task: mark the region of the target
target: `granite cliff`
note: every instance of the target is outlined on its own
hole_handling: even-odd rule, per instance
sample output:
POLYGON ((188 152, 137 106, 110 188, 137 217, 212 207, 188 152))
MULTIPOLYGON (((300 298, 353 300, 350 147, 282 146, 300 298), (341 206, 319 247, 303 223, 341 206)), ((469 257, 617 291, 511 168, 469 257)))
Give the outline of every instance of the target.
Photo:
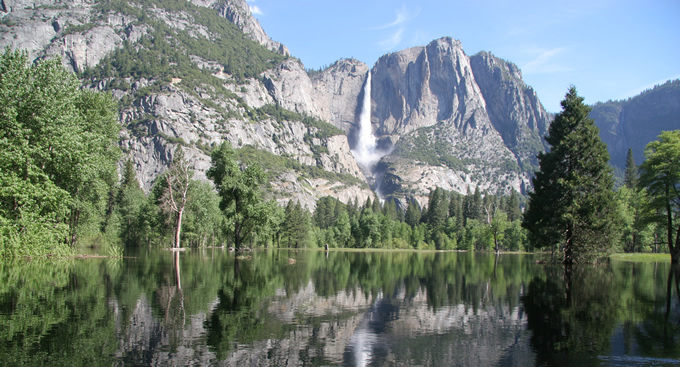
POLYGON ((594 119, 600 130, 600 136, 607 145, 611 158, 611 163, 620 175, 625 169, 627 150, 632 149, 635 160, 638 165, 643 162, 643 155, 645 146, 656 138, 662 131, 680 129, 680 80, 676 79, 657 86, 627 100, 600 102, 593 105, 590 117, 594 119))
POLYGON ((241 150, 242 156, 258 160, 270 174, 271 192, 281 203, 293 198, 312 209, 318 196, 333 195, 346 202, 355 198, 362 201, 373 195, 351 153, 346 135, 320 119, 342 110, 330 100, 327 108, 314 99, 316 93, 303 94, 315 88, 300 61, 291 58, 285 46, 270 39, 252 15, 245 0, 213 1, 209 0, 179 1, 142 0, 138 1, 42 1, 2 0, 0 4, 0 47, 25 49, 33 61, 54 56, 60 58, 65 67, 78 74, 86 87, 108 91, 120 101, 120 144, 125 156, 135 163, 142 186, 148 191, 155 178, 165 170, 178 143, 183 145, 199 179, 205 179, 205 172, 210 164, 209 151, 225 139, 241 150), (302 112, 304 116, 280 108, 302 112))
POLYGON ((436 186, 464 193, 479 185, 482 190, 507 192, 512 189, 524 193, 530 184, 530 176, 536 164, 535 154, 544 150, 542 138, 552 117, 544 110, 534 91, 523 82, 518 67, 486 52, 470 57, 466 55, 459 41, 449 38, 440 38, 423 47, 416 47, 384 56, 374 65, 373 94, 373 118, 377 135, 393 146, 392 153, 384 158, 378 169, 378 185, 384 194, 402 198, 413 196, 423 201, 430 189, 436 186))
MULTIPOLYGON (((450 38, 437 39, 429 44, 383 55, 373 67, 354 59, 343 59, 318 72, 308 73, 301 61, 291 56, 283 44, 271 40, 251 13, 245 0, 164 1, 160 0, 110 1, 75 0, 49 1, 0 0, 0 46, 26 49, 32 60, 58 56, 66 67, 78 74, 88 88, 110 91, 121 104, 121 148, 136 164, 139 178, 146 190, 169 163, 176 144, 183 144, 199 178, 205 178, 211 148, 223 141, 229 141, 246 156, 264 163, 270 173, 272 194, 283 203, 293 197, 312 209, 318 197, 331 194, 345 201, 357 198, 360 202, 373 195, 368 184, 383 197, 403 200, 413 196, 424 204, 429 190, 436 186, 464 193, 477 187, 491 192, 528 191, 537 153, 545 149, 543 138, 553 117, 542 106, 534 90, 523 82, 519 67, 486 51, 470 56, 464 52, 461 42, 450 38), (351 151, 358 144, 359 112, 370 107, 372 129, 383 157, 375 168, 359 167, 351 151), (369 106, 361 106, 368 73, 372 73, 369 106)), ((629 108, 611 104, 606 107, 617 111, 615 120, 596 117, 606 142, 618 149, 631 114, 629 108)), ((597 105, 592 116, 599 116, 597 105)))

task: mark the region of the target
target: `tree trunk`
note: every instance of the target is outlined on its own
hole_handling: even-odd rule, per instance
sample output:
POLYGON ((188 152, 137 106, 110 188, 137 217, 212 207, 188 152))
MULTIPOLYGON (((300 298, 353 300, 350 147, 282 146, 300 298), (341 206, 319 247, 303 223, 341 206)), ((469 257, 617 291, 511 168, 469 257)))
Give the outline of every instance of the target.
MULTIPOLYGON (((672 259, 674 258, 674 254, 673 231, 673 220, 672 216, 673 214, 671 206, 671 201, 667 200, 666 204, 667 216, 667 234, 668 248, 672 259)), ((669 190, 668 185, 666 188, 666 195, 668 198, 669 190)), ((677 255, 676 257, 676 264, 677 262, 677 255)), ((680 231, 680 226, 679 229, 680 231)))
POLYGON ((566 233, 566 239, 564 249, 564 258, 563 262, 565 265, 569 265, 573 264, 573 238, 572 233, 573 231, 570 224, 569 226, 566 233))
MULTIPOLYGON (((676 235, 675 246, 669 246, 669 250, 671 257, 671 263, 674 264, 680 264, 680 226, 678 226, 678 229, 676 235)), ((669 234, 671 232, 670 228, 669 230, 669 234)))
POLYGON ((237 224, 235 224, 234 237, 234 247, 238 250, 241 248, 241 244, 242 240, 240 234, 240 226, 237 222, 237 224))
POLYGON ((183 207, 182 210, 178 211, 177 224, 175 235, 174 247, 176 248, 180 248, 180 238, 182 221, 183 213, 183 207))

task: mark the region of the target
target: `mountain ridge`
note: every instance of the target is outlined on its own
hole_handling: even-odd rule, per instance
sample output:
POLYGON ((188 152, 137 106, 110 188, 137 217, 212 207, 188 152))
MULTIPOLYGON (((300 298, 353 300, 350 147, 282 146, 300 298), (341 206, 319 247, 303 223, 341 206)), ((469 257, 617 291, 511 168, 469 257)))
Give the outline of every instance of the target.
MULTIPOLYGON (((27 49, 32 60, 60 56, 65 67, 77 73, 87 87, 109 91, 120 101, 121 149, 134 161, 143 187, 149 190, 155 178, 165 170, 177 143, 184 145, 200 179, 205 179, 210 150, 222 141, 229 141, 235 148, 258 151, 262 160, 276 162, 281 168, 272 163, 271 194, 281 202, 295 199, 312 209, 317 198, 326 195, 337 196, 344 202, 356 199, 363 201, 373 196, 367 182, 384 198, 395 198, 403 204, 410 197, 426 203, 429 190, 437 186, 464 194, 478 186, 490 192, 528 191, 537 162, 536 155, 547 148, 543 139, 553 116, 544 109, 534 90, 523 81, 519 67, 486 51, 468 57, 459 41, 446 36, 424 45, 383 55, 373 67, 354 59, 340 59, 323 70, 308 73, 301 61, 291 56, 285 45, 271 40, 251 13, 246 0, 178 0, 92 1, 0 0, 2 38, 0 45, 27 49), (371 123, 379 145, 387 154, 374 171, 359 167, 351 151, 357 144, 362 95, 368 73, 372 73, 371 104, 371 123)), ((611 122, 599 123, 603 134, 629 125, 611 122)), ((608 134, 613 147, 619 134, 608 134)))

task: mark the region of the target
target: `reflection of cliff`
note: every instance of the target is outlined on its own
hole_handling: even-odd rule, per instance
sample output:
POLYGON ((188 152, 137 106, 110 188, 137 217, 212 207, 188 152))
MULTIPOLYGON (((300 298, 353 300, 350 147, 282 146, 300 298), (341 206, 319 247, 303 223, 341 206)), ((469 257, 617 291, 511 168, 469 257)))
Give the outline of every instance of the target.
POLYGON ((421 289, 411 299, 404 297, 403 291, 392 298, 379 298, 367 317, 368 322, 362 325, 366 330, 356 330, 354 335, 360 335, 357 341, 367 341, 369 343, 349 345, 345 358, 346 363, 359 366, 373 362, 404 366, 417 365, 440 366, 517 365, 532 365, 534 357, 529 342, 529 335, 526 329, 526 319, 520 307, 511 309, 506 305, 496 305, 491 302, 484 302, 474 307, 462 304, 446 306, 436 309, 429 306, 425 291, 421 289), (366 344, 371 344, 371 349, 367 351, 366 344))
MULTIPOLYGON (((204 340, 205 330, 203 326, 207 316, 203 313, 189 316, 183 328, 177 334, 173 333, 172 327, 168 328, 163 315, 155 315, 148 299, 143 295, 138 301, 129 320, 117 320, 117 322, 128 322, 117 327, 119 344, 119 348, 115 355, 127 365, 153 365, 157 366, 180 365, 210 365, 216 362, 215 356, 210 351, 204 340)), ((118 305, 113 303, 114 311, 118 305)))
MULTIPOLYGON (((487 299, 474 307, 462 304, 446 306, 435 309, 428 305, 426 292, 422 288, 412 297, 406 297, 403 289, 388 299, 380 294, 374 297, 358 288, 339 292, 329 297, 319 297, 311 281, 293 294, 279 288, 275 296, 255 311, 270 325, 282 325, 280 329, 270 327, 269 336, 245 343, 234 339, 232 348, 219 358, 220 352, 215 350, 206 339, 210 333, 208 320, 215 316, 202 313, 188 317, 180 332, 171 330, 182 322, 169 322, 152 307, 146 297, 141 297, 129 320, 117 320, 129 323, 118 328, 120 346, 115 356, 130 364, 161 365, 275 365, 279 366, 344 364, 349 365, 366 365, 370 362, 393 365, 487 365, 500 364, 529 365, 533 363, 533 357, 526 329, 526 320, 520 307, 511 308, 506 305, 496 305, 493 299, 487 299), (284 330, 278 337, 276 331, 284 330)), ((211 307, 211 314, 217 312, 217 299, 211 307)))

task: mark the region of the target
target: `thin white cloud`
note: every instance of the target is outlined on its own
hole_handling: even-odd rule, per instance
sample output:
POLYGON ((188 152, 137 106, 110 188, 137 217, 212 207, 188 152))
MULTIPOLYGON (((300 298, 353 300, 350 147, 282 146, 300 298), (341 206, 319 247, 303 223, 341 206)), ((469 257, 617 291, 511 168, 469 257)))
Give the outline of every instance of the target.
POLYGON ((565 48, 561 47, 550 49, 538 49, 533 53, 538 52, 537 56, 527 63, 521 68, 523 73, 526 74, 552 73, 568 71, 570 69, 559 62, 559 60, 555 60, 557 56, 565 51, 565 48))
POLYGON ((378 43, 383 50, 390 50, 396 47, 401 43, 405 29, 404 27, 400 27, 393 32, 392 32, 390 36, 378 42, 378 43))
POLYGON ((260 8, 256 5, 254 5, 249 7, 252 14, 260 15, 264 14, 263 13, 260 8))
POLYGON ((395 48, 402 42, 406 29, 406 24, 418 14, 419 10, 412 12, 407 9, 405 5, 395 11, 395 19, 388 23, 371 28, 373 30, 390 30, 389 34, 377 43, 384 52, 395 48))
POLYGON ((396 15, 395 20, 389 23, 372 28, 377 30, 390 28, 400 26, 413 17, 405 6, 402 6, 402 8, 396 11, 396 15))

